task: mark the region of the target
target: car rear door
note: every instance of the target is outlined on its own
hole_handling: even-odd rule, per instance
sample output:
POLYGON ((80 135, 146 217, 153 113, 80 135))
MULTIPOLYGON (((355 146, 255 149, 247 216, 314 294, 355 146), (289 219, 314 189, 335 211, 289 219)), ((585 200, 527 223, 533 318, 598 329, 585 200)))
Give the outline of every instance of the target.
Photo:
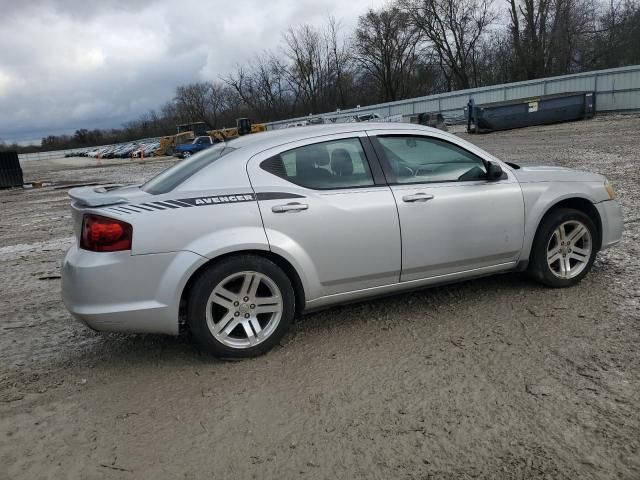
POLYGON ((399 220, 393 195, 384 178, 366 133, 358 132, 349 134, 330 135, 287 144, 255 155, 248 163, 248 174, 257 199, 271 250, 289 259, 303 279, 307 301, 324 296, 398 283, 401 265, 399 220))
POLYGON ((521 189, 512 173, 505 170, 502 180, 490 181, 486 179, 487 158, 483 158, 480 150, 464 148, 449 136, 440 136, 417 130, 369 131, 394 195, 399 213, 402 235, 402 267, 401 282, 450 275, 469 276, 512 268, 518 259, 522 247, 524 231, 524 204, 521 189))

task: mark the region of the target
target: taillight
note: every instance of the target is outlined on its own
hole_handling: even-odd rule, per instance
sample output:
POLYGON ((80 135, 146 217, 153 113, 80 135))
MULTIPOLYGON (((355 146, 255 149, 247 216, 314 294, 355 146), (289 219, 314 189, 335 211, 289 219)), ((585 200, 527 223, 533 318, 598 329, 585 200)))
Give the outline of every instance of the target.
POLYGON ((83 223, 80 242, 80 248, 91 251, 102 252, 109 252, 130 250, 132 243, 132 234, 133 230, 131 225, 125 222, 114 219, 93 214, 85 214, 83 218, 83 223))

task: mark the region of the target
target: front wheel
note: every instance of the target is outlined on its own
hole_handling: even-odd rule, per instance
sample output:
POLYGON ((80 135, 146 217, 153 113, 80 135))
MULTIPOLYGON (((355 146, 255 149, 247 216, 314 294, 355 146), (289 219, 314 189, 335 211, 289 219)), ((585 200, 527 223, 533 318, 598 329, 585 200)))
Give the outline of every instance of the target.
POLYGON ((188 308, 188 321, 195 338, 207 351, 222 357, 250 357, 264 353, 276 345, 286 332, 294 316, 295 298, 292 285, 288 277, 276 264, 265 258, 253 255, 244 255, 225 259, 206 270, 196 281, 190 293, 188 308))
POLYGON ((577 284, 590 271, 597 252, 598 231, 590 217, 578 210, 566 208, 560 208, 547 215, 540 224, 533 245, 529 271, 535 279, 548 286, 555 287, 567 287, 577 284))

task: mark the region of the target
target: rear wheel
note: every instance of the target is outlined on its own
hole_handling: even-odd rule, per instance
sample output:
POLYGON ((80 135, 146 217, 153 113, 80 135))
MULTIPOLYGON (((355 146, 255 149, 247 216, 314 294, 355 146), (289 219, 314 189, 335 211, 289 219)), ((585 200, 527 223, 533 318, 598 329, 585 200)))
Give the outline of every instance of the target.
POLYGON ((581 211, 565 208, 554 210, 544 218, 535 237, 529 270, 533 277, 545 285, 556 287, 567 287, 578 283, 590 271, 597 252, 596 248, 598 236, 598 232, 592 220, 581 211))
POLYGON ((225 259, 205 271, 196 281, 189 296, 188 319, 192 331, 197 341, 207 350, 215 355, 225 357, 249 357, 259 355, 274 347, 286 332, 293 318, 295 307, 293 288, 287 276, 276 264, 265 258, 253 255, 243 255, 225 259))

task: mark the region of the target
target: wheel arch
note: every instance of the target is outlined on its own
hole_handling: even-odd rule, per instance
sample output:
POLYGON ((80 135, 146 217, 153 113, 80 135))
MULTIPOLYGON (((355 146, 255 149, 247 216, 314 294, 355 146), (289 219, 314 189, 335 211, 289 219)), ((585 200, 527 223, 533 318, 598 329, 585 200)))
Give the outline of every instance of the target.
POLYGON ((597 231, 597 240, 595 243, 596 250, 600 250, 603 230, 602 220, 595 204, 585 197, 574 196, 567 198, 561 199, 549 206, 540 217, 537 224, 535 233, 532 244, 533 245, 538 234, 540 227, 545 219, 555 211, 561 208, 570 208, 580 211, 589 217, 595 224, 597 231))
POLYGON ((301 315, 305 308, 305 297, 304 286, 298 273, 291 263, 281 256, 273 252, 266 250, 249 249, 224 253, 209 260, 193 272, 185 284, 180 295, 179 308, 179 317, 181 326, 186 323, 186 317, 187 299, 192 288, 195 282, 204 271, 224 259, 248 254, 262 257, 271 261, 283 270, 291 282, 294 290, 295 302, 295 316, 301 315))

